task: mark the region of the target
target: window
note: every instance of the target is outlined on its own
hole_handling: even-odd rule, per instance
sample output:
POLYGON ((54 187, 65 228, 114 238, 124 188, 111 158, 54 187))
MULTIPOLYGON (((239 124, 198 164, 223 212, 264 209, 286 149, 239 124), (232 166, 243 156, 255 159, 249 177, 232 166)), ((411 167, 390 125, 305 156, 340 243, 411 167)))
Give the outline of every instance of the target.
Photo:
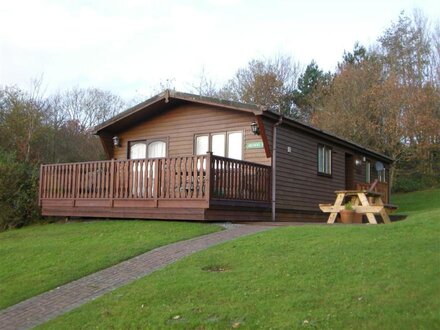
POLYGON ((242 149, 243 143, 243 136, 242 132, 230 132, 232 133, 228 133, 228 158, 239 159, 239 160, 243 159, 243 147, 242 149))
POLYGON ((167 143, 161 140, 145 140, 141 141, 137 141, 129 142, 129 149, 128 158, 131 159, 159 158, 166 156, 167 143))
POLYGON ((166 157, 166 142, 162 141, 155 141, 148 144, 148 158, 157 158, 166 157))
POLYGON ((332 150, 329 146, 318 145, 318 174, 331 175, 332 171, 331 167, 332 159, 332 150))
POLYGON ((130 143, 130 149, 129 153, 130 159, 142 159, 146 158, 146 142, 142 141, 143 142, 136 142, 130 143))
POLYGON ((365 176, 365 181, 366 183, 370 183, 371 181, 371 165, 370 161, 366 161, 365 176))
POLYGON ((375 168, 377 172, 377 177, 380 183, 381 182, 386 182, 386 169, 381 161, 376 161, 375 166, 375 168))
POLYGON ((226 137, 224 133, 220 133, 222 134, 212 134, 211 139, 211 151, 212 151, 214 155, 222 156, 223 157, 227 154, 225 149, 226 145, 225 143, 226 137))
POLYGON ((207 135, 203 135, 201 136, 197 136, 196 139, 196 147, 195 145, 196 152, 194 152, 198 155, 207 153, 209 150, 209 136, 207 135))
POLYGON ((243 159, 243 132, 229 132, 225 133, 216 133, 201 135, 196 135, 195 140, 195 154, 200 155, 205 154, 210 151, 215 155, 225 157, 241 160, 243 159))

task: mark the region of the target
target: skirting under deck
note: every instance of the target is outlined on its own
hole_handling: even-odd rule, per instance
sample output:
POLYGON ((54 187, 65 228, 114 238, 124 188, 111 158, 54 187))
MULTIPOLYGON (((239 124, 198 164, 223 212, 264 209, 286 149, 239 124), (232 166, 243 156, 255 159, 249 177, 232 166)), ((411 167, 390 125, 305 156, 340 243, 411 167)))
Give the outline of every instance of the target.
MULTIPOLYGON (((241 222, 250 221, 272 221, 270 203, 243 201, 213 200, 209 203, 206 201, 174 201, 170 200, 158 201, 115 200, 112 202, 106 199, 98 200, 90 200, 48 199, 42 201, 42 216, 79 217, 113 218, 122 219, 145 219, 168 220, 205 221, 237 221, 241 222)), ((279 209, 276 213, 276 221, 313 222, 326 222, 326 216, 322 212, 318 212, 293 209, 279 209)))
POLYGON ((41 201, 42 216, 81 217, 114 218, 127 219, 146 219, 169 220, 212 221, 270 221, 271 215, 270 209, 268 203, 252 203, 245 201, 240 202, 234 201, 211 201, 211 205, 206 201, 177 201, 169 200, 147 201, 125 200, 116 200, 112 201, 107 199, 97 200, 46 199, 41 201))

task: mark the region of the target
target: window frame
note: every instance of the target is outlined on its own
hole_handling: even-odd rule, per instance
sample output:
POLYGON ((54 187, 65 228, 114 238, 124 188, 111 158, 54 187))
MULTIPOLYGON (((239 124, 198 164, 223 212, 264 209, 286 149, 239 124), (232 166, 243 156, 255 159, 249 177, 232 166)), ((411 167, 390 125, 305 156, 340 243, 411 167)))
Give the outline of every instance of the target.
MULTIPOLYGON (((317 175, 331 178, 333 174, 333 147, 326 145, 322 144, 318 144, 317 147, 317 154, 316 158, 317 164, 317 175), (330 169, 329 173, 320 171, 320 162, 319 164, 320 158, 320 148, 323 148, 324 152, 324 163, 325 161, 325 153, 327 149, 329 152, 330 158, 329 165, 330 169)), ((325 169, 325 163, 324 165, 324 171, 325 169)))
MULTIPOLYGON (((229 158, 229 135, 233 133, 241 133, 242 135, 241 151, 242 159, 240 160, 244 160, 245 152, 244 148, 245 140, 245 134, 244 130, 232 130, 230 131, 221 131, 209 133, 198 133, 194 134, 193 141, 193 155, 197 155, 197 138, 203 136, 208 136, 208 151, 206 152, 212 152, 212 136, 214 135, 218 135, 223 134, 225 137, 225 151, 224 149, 225 156, 223 157, 229 158)), ((219 156, 217 157, 221 157, 223 156, 219 156)))
POLYGON ((146 152, 146 156, 147 154, 147 140, 145 139, 136 139, 138 140, 133 140, 127 141, 126 154, 126 159, 129 160, 131 156, 131 149, 132 145, 137 143, 141 143, 145 144, 146 152))
POLYGON ((169 151, 169 139, 167 136, 166 138, 162 137, 162 138, 141 139, 131 140, 127 141, 127 147, 126 156, 127 160, 131 160, 131 145, 137 143, 144 143, 146 147, 146 156, 148 156, 144 159, 153 159, 164 158, 168 157, 169 151), (159 157, 149 158, 148 155, 148 146, 154 142, 164 142, 166 145, 165 152, 165 156, 163 157, 159 157))
POLYGON ((208 133, 202 133, 198 134, 195 134, 193 138, 193 155, 203 155, 201 154, 197 154, 197 138, 200 137, 207 136, 208 138, 208 150, 205 152, 209 152, 211 148, 210 138, 210 134, 208 133))

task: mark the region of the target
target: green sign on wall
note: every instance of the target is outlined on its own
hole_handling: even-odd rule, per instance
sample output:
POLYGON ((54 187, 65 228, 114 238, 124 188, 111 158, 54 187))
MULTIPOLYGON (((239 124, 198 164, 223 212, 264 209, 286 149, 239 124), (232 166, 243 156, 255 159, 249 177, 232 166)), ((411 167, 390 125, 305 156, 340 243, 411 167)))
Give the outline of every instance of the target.
POLYGON ((261 141, 255 141, 251 142, 247 142, 246 145, 246 149, 256 149, 263 148, 263 142, 261 141))

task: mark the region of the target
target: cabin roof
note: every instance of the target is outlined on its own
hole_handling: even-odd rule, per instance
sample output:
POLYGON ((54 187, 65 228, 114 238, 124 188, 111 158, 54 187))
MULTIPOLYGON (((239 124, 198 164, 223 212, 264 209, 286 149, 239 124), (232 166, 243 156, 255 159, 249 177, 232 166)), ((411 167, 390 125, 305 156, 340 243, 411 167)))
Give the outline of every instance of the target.
POLYGON ((394 162, 393 158, 387 156, 348 140, 339 137, 333 134, 319 129, 310 125, 302 123, 290 117, 278 113, 266 107, 256 104, 244 103, 216 98, 169 90, 165 91, 147 100, 124 111, 104 122, 98 125, 93 129, 93 133, 99 135, 104 132, 108 134, 116 133, 148 119, 160 113, 176 106, 191 103, 207 105, 227 109, 252 113, 256 116, 262 116, 277 121, 281 121, 287 125, 305 132, 328 140, 334 143, 342 145, 351 149, 358 150, 387 162, 394 162))
POLYGON ((120 113, 104 122, 94 127, 93 132, 94 134, 98 134, 103 131, 113 132, 117 132, 146 119, 175 106, 187 103, 194 103, 207 105, 234 110, 249 112, 259 116, 266 109, 262 106, 221 99, 169 90, 165 90, 165 91, 120 113))
POLYGON ((270 114, 274 118, 283 118, 283 122, 295 128, 324 138, 337 144, 343 145, 349 148, 361 151, 365 153, 376 157, 384 161, 389 162, 394 162, 393 158, 386 155, 365 147, 361 145, 346 139, 344 139, 334 134, 304 123, 285 115, 281 115, 273 110, 266 110, 265 113, 266 115, 270 114))

